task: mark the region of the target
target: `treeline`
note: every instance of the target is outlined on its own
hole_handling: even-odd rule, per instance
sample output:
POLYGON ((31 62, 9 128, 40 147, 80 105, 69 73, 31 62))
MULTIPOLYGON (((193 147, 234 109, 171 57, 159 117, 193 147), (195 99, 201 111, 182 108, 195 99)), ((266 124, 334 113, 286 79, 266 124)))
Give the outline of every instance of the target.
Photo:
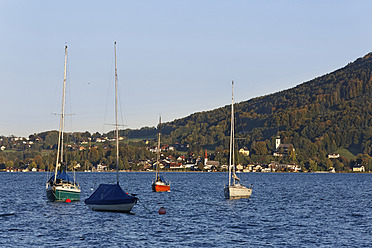
MULTIPOLYGON (((99 164, 107 166, 107 169, 116 169, 116 151, 115 142, 108 142, 105 144, 91 144, 79 145, 75 143, 67 142, 65 151, 64 162, 65 169, 72 170, 91 170, 99 164)), ((30 169, 35 168, 43 170, 53 170, 56 162, 56 150, 51 147, 56 147, 56 143, 50 146, 46 144, 47 150, 41 149, 39 148, 44 147, 42 140, 39 144, 32 145, 25 148, 0 151, 0 169, 10 168, 21 169, 29 168, 30 169)), ((119 152, 120 156, 120 160, 119 169, 127 169, 140 170, 138 161, 145 160, 154 160, 155 155, 147 149, 143 142, 137 142, 134 144, 129 144, 126 142, 120 142, 119 152)), ((70 136, 75 136, 76 132, 74 135, 70 134, 70 136)))

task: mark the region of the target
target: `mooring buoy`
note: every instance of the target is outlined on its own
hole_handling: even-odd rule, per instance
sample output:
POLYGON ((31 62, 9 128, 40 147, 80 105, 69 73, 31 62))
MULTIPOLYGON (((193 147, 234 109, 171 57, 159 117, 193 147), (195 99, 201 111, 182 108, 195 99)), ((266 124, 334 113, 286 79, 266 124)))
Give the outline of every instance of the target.
POLYGON ((159 210, 159 214, 166 214, 166 209, 163 207, 162 206, 159 210))

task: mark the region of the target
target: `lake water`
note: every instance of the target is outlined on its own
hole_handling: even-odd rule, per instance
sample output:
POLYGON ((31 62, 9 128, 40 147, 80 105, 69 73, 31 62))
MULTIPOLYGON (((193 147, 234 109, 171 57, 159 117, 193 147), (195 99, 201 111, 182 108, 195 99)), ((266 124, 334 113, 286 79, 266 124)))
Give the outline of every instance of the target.
POLYGON ((253 184, 253 193, 250 199, 226 200, 223 196, 223 187, 227 179, 227 173, 166 173, 166 178, 171 181, 171 192, 155 193, 150 190, 154 173, 120 173, 120 181, 123 188, 131 193, 137 193, 140 201, 132 210, 133 214, 93 212, 83 202, 100 183, 115 183, 116 177, 115 173, 77 173, 76 177, 82 187, 81 201, 70 203, 53 203, 47 201, 45 191, 46 173, 0 173, 1 186, 0 195, 0 247, 267 247, 372 247, 372 174, 322 174, 270 173, 241 173, 240 177, 253 184), (162 205, 168 212, 164 215, 159 215, 158 210, 162 205))

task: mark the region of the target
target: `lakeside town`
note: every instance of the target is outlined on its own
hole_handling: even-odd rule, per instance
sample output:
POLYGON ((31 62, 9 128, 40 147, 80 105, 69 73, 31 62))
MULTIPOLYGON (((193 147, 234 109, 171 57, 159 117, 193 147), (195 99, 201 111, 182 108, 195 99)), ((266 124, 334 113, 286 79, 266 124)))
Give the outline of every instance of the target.
MULTIPOLYGON (((161 158, 159 162, 159 168, 164 171, 171 172, 224 172, 228 171, 228 167, 227 163, 223 163, 219 160, 214 159, 216 156, 205 151, 204 156, 196 156, 193 153, 181 152, 181 156, 178 151, 187 151, 189 144, 177 144, 171 145, 162 145, 160 149, 161 158)), ((43 172, 54 168, 52 159, 44 163, 41 156, 37 155, 33 158, 21 160, 16 160, 19 166, 14 166, 14 163, 5 161, 4 153, 13 153, 17 150, 40 150, 40 144, 43 140, 39 137, 33 136, 31 138, 13 137, 7 139, 7 145, 4 145, 4 138, 0 138, 0 172, 43 172)), ((267 163, 252 162, 248 163, 236 163, 236 172, 298 172, 332 173, 341 172, 346 173, 350 172, 355 173, 360 173, 369 172, 364 165, 357 164, 347 170, 338 171, 332 165, 326 170, 308 170, 295 163, 281 163, 278 161, 271 161, 267 163)), ((110 143, 115 142, 116 138, 102 137, 84 139, 80 142, 71 143, 67 144, 67 151, 71 153, 73 152, 84 153, 92 151, 105 150, 110 149, 110 143)), ((73 161, 73 167, 68 168, 76 171, 95 172, 99 172, 116 171, 109 165, 108 161, 102 160, 96 164, 73 161)), ((128 168, 121 168, 121 171, 154 171, 156 164, 156 159, 140 159, 137 161, 131 161, 128 168)), ((275 140, 275 149, 272 153, 272 158, 284 158, 292 155, 296 152, 293 144, 282 144, 279 135, 275 140)), ((155 155, 158 148, 151 143, 151 140, 142 140, 147 152, 155 155)), ((244 158, 250 157, 250 150, 244 146, 237 150, 237 154, 244 158)), ((340 154, 336 153, 327 154, 327 159, 332 160, 337 160, 341 158, 340 154)), ((123 141, 124 137, 119 137, 119 141, 123 141)), ((51 150, 49 155, 53 155, 53 150, 51 150)), ((52 145, 50 148, 55 149, 52 145)))

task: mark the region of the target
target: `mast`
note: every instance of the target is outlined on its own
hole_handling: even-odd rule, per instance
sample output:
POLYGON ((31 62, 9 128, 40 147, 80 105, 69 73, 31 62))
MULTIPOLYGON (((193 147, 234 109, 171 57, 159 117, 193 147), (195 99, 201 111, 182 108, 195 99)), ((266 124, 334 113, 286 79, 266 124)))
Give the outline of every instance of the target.
POLYGON ((116 136, 116 155, 117 159, 116 159, 117 177, 117 184, 119 184, 119 147, 118 122, 118 118, 117 107, 118 103, 117 94, 117 77, 118 79, 117 72, 117 66, 116 47, 116 40, 114 44, 115 46, 115 118, 116 136))
MULTIPOLYGON (((234 83, 232 80, 232 96, 231 113, 231 123, 230 140, 230 148, 229 165, 229 187, 231 184, 231 175, 232 171, 231 171, 233 166, 234 166, 233 156, 234 142, 234 106, 233 108, 234 103, 234 99, 233 90, 234 83)), ((235 183, 235 178, 234 180, 234 185, 235 183)), ((234 172, 235 174, 235 171, 234 172)))
POLYGON ((233 185, 235 185, 236 176, 235 159, 235 127, 234 110, 234 105, 233 92, 233 88, 234 84, 232 81, 232 167, 233 181, 233 185))
POLYGON ((158 133, 158 139, 157 154, 157 158, 156 173, 155 181, 157 180, 158 174, 158 170, 160 158, 160 138, 161 134, 160 130, 161 126, 161 116, 159 116, 159 120, 158 133))
POLYGON ((67 55, 67 45, 65 45, 65 52, 64 71, 63 89, 62 98, 61 115, 60 122, 59 137, 58 141, 57 156, 56 160, 55 173, 54 182, 55 184, 56 180, 58 168, 63 162, 63 140, 64 122, 65 102, 65 95, 66 79, 66 75, 67 55))

